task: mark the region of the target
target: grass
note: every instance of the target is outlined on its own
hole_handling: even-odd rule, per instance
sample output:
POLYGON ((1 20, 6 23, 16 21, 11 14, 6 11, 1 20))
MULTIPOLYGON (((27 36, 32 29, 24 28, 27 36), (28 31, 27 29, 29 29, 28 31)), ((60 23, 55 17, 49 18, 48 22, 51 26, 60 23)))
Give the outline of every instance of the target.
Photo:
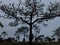
MULTIPOLYGON (((0 45, 28 45, 28 42, 24 43, 24 42, 17 43, 7 42, 9 43, 6 42, 4 43, 0 43, 0 45)), ((59 42, 55 42, 47 43, 40 43, 34 42, 33 45, 60 45, 60 43, 59 42)))

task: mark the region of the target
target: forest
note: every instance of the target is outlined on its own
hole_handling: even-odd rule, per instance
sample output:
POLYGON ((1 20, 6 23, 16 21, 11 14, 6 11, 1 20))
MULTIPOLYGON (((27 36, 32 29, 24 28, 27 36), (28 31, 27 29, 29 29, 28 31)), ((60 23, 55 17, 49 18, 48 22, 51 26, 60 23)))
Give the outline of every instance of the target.
MULTIPOLYGON (((0 14, 0 18, 7 19, 11 20, 12 18, 13 22, 11 21, 8 25, 12 27, 17 27, 19 24, 19 28, 15 31, 14 36, 16 37, 11 37, 5 38, 10 35, 5 31, 1 32, 0 35, 0 45, 60 45, 60 27, 59 27, 52 32, 55 33, 51 35, 51 37, 43 35, 40 34, 40 30, 41 30, 40 24, 43 24, 44 28, 45 27, 49 25, 45 22, 49 22, 47 21, 52 20, 56 18, 56 17, 60 17, 60 3, 58 2, 52 3, 54 2, 50 2, 50 6, 49 4, 48 6, 45 10, 45 4, 41 2, 43 1, 41 0, 37 1, 39 0, 25 0, 23 3, 21 0, 17 0, 20 2, 16 5, 18 6, 15 6, 15 3, 11 3, 7 5, 6 4, 2 4, 1 5, 2 1, 0 1, 0 11, 3 11, 1 12, 5 14, 3 15, 0 14), (57 41, 56 38, 55 37, 57 37, 57 41)), ((4 24, 0 21, 0 27, 3 28, 4 28, 4 24)), ((13 30, 12 31, 13 33, 13 30)))

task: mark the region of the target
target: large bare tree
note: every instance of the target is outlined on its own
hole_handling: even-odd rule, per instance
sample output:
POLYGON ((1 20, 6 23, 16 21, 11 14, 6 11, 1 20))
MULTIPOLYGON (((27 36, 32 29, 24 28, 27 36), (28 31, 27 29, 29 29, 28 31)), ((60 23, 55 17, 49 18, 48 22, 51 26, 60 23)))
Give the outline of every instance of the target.
MULTIPOLYGON (((29 40, 29 44, 32 45, 33 36, 32 31, 32 30, 34 26, 35 25, 39 25, 39 23, 43 23, 45 21, 47 21, 55 18, 56 17, 60 16, 60 12, 59 14, 60 10, 60 4, 58 3, 52 4, 54 3, 50 3, 50 6, 48 6, 47 11, 44 11, 44 4, 41 3, 41 0, 40 1, 34 0, 25 0, 24 4, 23 2, 22 4, 21 0, 19 0, 20 3, 15 7, 13 2, 13 4, 5 5, 0 6, 0 8, 4 13, 5 11, 5 15, 3 17, 10 19, 12 19, 10 18, 14 19, 14 22, 12 22, 8 25, 15 26, 16 26, 21 22, 24 24, 29 25, 30 30, 28 31, 30 31, 29 35, 30 33, 29 40)), ((45 25, 46 24, 44 24, 44 25, 45 25)))

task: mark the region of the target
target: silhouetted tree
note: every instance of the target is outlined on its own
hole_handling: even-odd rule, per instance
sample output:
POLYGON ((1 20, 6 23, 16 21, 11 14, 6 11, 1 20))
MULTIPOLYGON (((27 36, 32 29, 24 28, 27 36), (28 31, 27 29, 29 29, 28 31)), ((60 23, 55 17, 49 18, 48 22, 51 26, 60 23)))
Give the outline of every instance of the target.
POLYGON ((25 41, 25 39, 26 35, 29 30, 29 28, 25 26, 23 26, 19 28, 18 29, 16 32, 16 33, 18 36, 16 37, 20 36, 20 35, 22 32, 24 36, 23 40, 25 41))
POLYGON ((4 37, 8 35, 6 31, 4 31, 0 34, 2 34, 4 39, 6 38, 4 37))
POLYGON ((55 38, 51 38, 52 42, 55 42, 55 38))
POLYGON ((14 35, 16 36, 17 41, 20 41, 20 32, 19 33, 18 29, 14 35))
POLYGON ((35 41, 38 42, 38 41, 43 42, 44 36, 45 35, 40 35, 36 37, 35 36, 35 41))
POLYGON ((20 36, 16 36, 17 41, 20 41, 20 36))
POLYGON ((52 39, 48 36, 47 35, 44 39, 44 41, 52 42, 52 39))
POLYGON ((57 28, 57 29, 53 31, 54 33, 52 36, 52 37, 57 36, 59 39, 60 37, 60 27, 57 28))
POLYGON ((36 25, 33 25, 34 30, 35 34, 34 36, 39 36, 40 32, 40 27, 36 25))
POLYGON ((57 29, 53 31, 54 33, 52 36, 52 37, 57 36, 58 40, 57 38, 58 42, 60 42, 59 39, 60 41, 60 27, 57 28, 57 29))
POLYGON ((39 35, 38 38, 41 42, 43 42, 44 36, 45 35, 39 35))
POLYGON ((4 39, 4 42, 12 42, 12 38, 10 37, 6 38, 8 39, 4 39))
POLYGON ((26 33, 27 34, 29 33, 27 33, 29 30, 29 28, 25 26, 23 26, 20 28, 18 29, 23 31, 22 32, 24 35, 23 42, 25 42, 26 33))
POLYGON ((23 4, 22 5, 21 0, 20 2, 19 0, 20 4, 19 3, 17 9, 14 5, 14 3, 10 5, 9 6, 5 5, 0 6, 0 9, 4 12, 5 12, 6 15, 4 16, 10 19, 11 18, 15 19, 15 21, 10 23, 11 26, 16 26, 20 23, 17 23, 20 21, 24 23, 29 25, 30 30, 30 34, 29 41, 30 45, 32 45, 33 36, 32 31, 32 29, 33 25, 37 24, 38 26, 38 24, 43 22, 46 21, 51 20, 49 19, 54 19, 56 17, 60 16, 60 12, 59 14, 60 10, 60 4, 58 3, 52 4, 52 2, 50 6, 48 6, 48 10, 44 12, 43 6, 45 5, 41 3, 41 0, 38 2, 36 1, 38 0, 25 0, 25 3, 23 4), (11 7, 10 8, 10 6, 11 6, 11 7), (19 14, 21 15, 18 15, 19 14))

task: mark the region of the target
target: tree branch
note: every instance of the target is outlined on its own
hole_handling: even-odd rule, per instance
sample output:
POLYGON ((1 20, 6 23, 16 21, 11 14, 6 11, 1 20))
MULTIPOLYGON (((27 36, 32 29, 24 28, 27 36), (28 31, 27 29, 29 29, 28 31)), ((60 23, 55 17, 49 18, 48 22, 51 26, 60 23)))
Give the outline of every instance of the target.
POLYGON ((20 19, 29 25, 30 25, 28 22, 21 17, 20 19))
POLYGON ((32 24, 33 24, 39 20, 42 22, 42 20, 46 19, 44 18, 40 18, 36 19, 35 22, 34 20, 32 24))
POLYGON ((60 15, 60 14, 56 15, 50 15, 52 16, 47 15, 43 16, 44 17, 39 18, 34 21, 33 21, 32 25, 33 24, 39 20, 42 22, 44 20, 54 19, 55 17, 59 17, 60 15))

